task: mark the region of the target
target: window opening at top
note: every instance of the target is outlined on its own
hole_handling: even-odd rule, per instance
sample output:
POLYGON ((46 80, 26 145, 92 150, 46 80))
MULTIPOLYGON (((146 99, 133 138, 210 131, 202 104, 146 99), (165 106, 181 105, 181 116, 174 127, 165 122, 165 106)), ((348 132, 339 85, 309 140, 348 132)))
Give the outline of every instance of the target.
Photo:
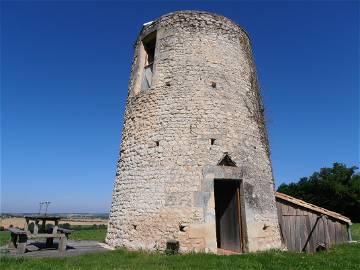
POLYGON ((153 32, 147 36, 142 40, 145 52, 145 60, 144 64, 143 77, 141 89, 144 90, 148 89, 151 87, 153 75, 153 67, 155 54, 156 40, 156 32, 157 31, 153 32))

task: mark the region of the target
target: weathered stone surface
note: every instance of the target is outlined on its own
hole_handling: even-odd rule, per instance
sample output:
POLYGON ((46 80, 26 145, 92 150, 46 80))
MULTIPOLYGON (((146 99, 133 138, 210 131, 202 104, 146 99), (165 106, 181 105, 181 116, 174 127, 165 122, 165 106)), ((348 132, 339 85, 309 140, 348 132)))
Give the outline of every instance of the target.
POLYGON ((227 18, 206 12, 180 11, 163 16, 143 28, 135 45, 135 53, 130 80, 120 154, 113 193, 113 198, 106 242, 112 246, 120 246, 132 249, 165 250, 167 240, 174 239, 180 241, 180 252, 194 251, 213 252, 217 251, 215 220, 214 179, 240 179, 242 183, 242 209, 245 228, 245 251, 253 251, 280 248, 281 244, 275 201, 271 164, 269 156, 267 136, 263 118, 263 112, 249 38, 242 28, 227 18), (146 90, 140 90, 142 75, 142 39, 154 30, 157 31, 153 78, 151 88, 146 90), (216 166, 227 152, 237 167, 216 166))

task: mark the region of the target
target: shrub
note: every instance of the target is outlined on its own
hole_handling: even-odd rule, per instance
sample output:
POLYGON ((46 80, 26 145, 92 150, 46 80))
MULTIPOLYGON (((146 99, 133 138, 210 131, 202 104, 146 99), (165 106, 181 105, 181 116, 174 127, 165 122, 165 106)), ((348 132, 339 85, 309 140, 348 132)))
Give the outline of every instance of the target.
POLYGON ((313 204, 323 207, 329 210, 337 212, 348 217, 355 222, 360 222, 360 173, 356 173, 358 167, 348 167, 341 163, 334 163, 332 168, 323 168, 318 172, 314 172, 311 176, 301 178, 297 183, 281 184, 278 189, 278 191, 313 204))
POLYGON ((34 231, 34 222, 32 222, 28 224, 28 232, 29 230, 32 234, 34 231))
POLYGON ((61 227, 65 229, 71 229, 72 226, 70 225, 72 224, 66 223, 62 224, 61 223, 61 227))

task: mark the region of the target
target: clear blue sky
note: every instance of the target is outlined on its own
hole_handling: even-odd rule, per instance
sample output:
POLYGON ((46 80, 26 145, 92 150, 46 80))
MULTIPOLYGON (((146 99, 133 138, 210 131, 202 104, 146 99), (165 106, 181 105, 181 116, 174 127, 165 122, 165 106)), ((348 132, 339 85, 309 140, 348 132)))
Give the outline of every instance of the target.
POLYGON ((359 165, 359 3, 353 2, 196 2, 65 2, 60 3, 39 1, 3 2, 1 4, 1 134, 2 138, 1 161, 1 211, 17 211, 22 212, 37 211, 39 200, 52 200, 51 211, 60 212, 104 212, 109 210, 121 135, 131 61, 133 56, 133 45, 142 24, 169 12, 182 9, 208 10, 228 17, 246 28, 252 40, 254 53, 266 109, 276 185, 286 182, 294 181, 336 161, 351 165, 359 165))

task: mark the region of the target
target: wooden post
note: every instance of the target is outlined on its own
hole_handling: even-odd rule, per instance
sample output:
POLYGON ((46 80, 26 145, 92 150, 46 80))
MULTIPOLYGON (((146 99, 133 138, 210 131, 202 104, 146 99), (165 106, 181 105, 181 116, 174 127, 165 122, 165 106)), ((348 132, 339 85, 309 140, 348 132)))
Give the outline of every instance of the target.
POLYGON ((326 216, 323 215, 322 218, 324 226, 325 240, 325 247, 327 251, 330 247, 330 238, 329 233, 328 224, 326 216))
POLYGON ((53 228, 53 232, 51 233, 56 234, 57 234, 58 224, 59 222, 58 219, 54 220, 55 224, 55 226, 53 228))
POLYGON ((53 246, 53 238, 46 238, 46 247, 48 248, 52 246, 53 246))
POLYGON ((46 220, 44 219, 43 218, 41 228, 41 232, 44 233, 45 232, 46 224, 46 220))
POLYGON ((26 250, 27 236, 28 235, 22 234, 20 235, 19 236, 19 242, 17 247, 17 251, 20 255, 21 254, 25 253, 26 250))
POLYGON ((12 233, 11 234, 10 238, 11 236, 8 246, 10 248, 17 248, 17 238, 18 238, 16 234, 12 233))
POLYGON ((24 230, 27 231, 28 231, 29 220, 30 219, 26 218, 26 222, 24 230))
POLYGON ((58 250, 61 252, 66 250, 67 238, 65 236, 61 236, 59 242, 58 250))
POLYGON ((36 234, 34 235, 38 234, 39 229, 38 226, 39 220, 36 219, 34 223, 34 230, 33 234, 36 234))
POLYGON ((237 207, 238 219, 239 227, 240 247, 240 251, 243 252, 244 252, 243 237, 242 223, 240 199, 240 189, 239 185, 236 189, 237 197, 237 207))
POLYGON ((349 224, 345 225, 347 226, 348 240, 350 243, 352 240, 351 229, 349 224))

